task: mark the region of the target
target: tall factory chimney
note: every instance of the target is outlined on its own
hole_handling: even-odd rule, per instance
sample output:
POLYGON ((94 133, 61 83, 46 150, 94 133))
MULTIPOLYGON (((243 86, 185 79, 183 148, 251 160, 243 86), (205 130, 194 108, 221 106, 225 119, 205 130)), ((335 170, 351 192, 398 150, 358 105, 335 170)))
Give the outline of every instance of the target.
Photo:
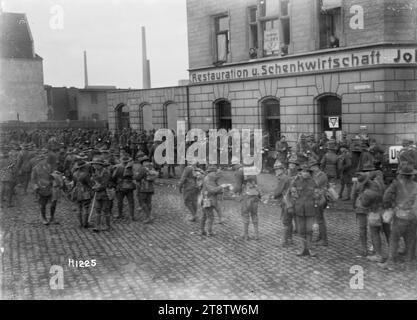
POLYGON ((146 49, 146 44, 145 27, 143 26, 141 27, 142 35, 142 59, 143 85, 143 89, 147 89, 151 88, 150 73, 150 63, 148 59, 147 60, 146 49))
POLYGON ((85 88, 89 87, 88 86, 88 77, 87 60, 87 55, 85 50, 84 53, 84 74, 85 88))

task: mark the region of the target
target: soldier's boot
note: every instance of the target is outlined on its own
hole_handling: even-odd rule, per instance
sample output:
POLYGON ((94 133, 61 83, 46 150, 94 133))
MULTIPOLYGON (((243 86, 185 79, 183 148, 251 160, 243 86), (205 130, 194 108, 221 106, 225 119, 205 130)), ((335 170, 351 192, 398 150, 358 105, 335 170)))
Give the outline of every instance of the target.
POLYGON ((206 231, 205 230, 206 217, 205 217, 203 212, 203 216, 200 223, 201 235, 207 235, 206 231))
POLYGON ((347 185, 347 193, 346 197, 341 200, 346 201, 347 201, 351 200, 351 193, 352 187, 351 185, 347 185))
POLYGON ((306 244, 307 250, 310 256, 315 257, 316 255, 316 254, 312 249, 312 242, 313 234, 311 233, 309 234, 307 234, 306 239, 306 244))
POLYGON ((254 234, 255 234, 254 238, 255 240, 259 240, 259 233, 258 222, 254 222, 253 224, 254 228, 254 234))
POLYGON ((89 228, 90 226, 89 222, 88 221, 89 214, 87 210, 83 210, 82 216, 83 226, 85 228, 89 228))
POLYGON ((82 211, 79 211, 78 214, 78 218, 80 225, 81 228, 83 228, 83 220, 82 216, 83 218, 82 211))
POLYGON ((210 218, 212 219, 208 219, 208 226, 207 235, 210 236, 214 236, 214 234, 212 229, 213 229, 214 218, 210 218))
POLYGON ((339 199, 342 199, 343 193, 345 186, 344 184, 341 184, 341 188, 339 192, 339 199))
POLYGON ((111 228, 111 215, 109 214, 105 216, 105 220, 106 226, 103 230, 104 231, 109 231, 111 228))
POLYGON ((249 240, 249 223, 244 223, 243 228, 243 233, 241 237, 244 240, 249 240))
POLYGON ((367 240, 366 234, 363 234, 362 231, 359 237, 360 245, 361 247, 360 254, 362 257, 366 257, 368 255, 367 240))
POLYGON ((300 251, 295 255, 299 256, 308 256, 309 254, 309 250, 308 252, 307 246, 306 239, 302 238, 301 241, 302 239, 302 247, 300 251))
POLYGON ((101 221, 102 219, 101 214, 97 214, 96 221, 96 223, 93 229, 92 228, 93 232, 100 232, 101 230, 101 221))
POLYGON ((59 222, 55 220, 56 204, 56 203, 52 205, 51 206, 50 211, 50 215, 49 224, 55 224, 55 225, 59 224, 59 222))
POLYGON ((319 226, 319 235, 318 240, 320 241, 317 241, 317 245, 322 246, 328 246, 327 233, 327 228, 325 224, 323 223, 322 222, 319 226))
POLYGON ((292 241, 292 229, 290 227, 286 226, 284 226, 284 232, 283 236, 282 245, 284 247, 290 246, 293 242, 292 241))
POLYGON ((41 208, 41 221, 44 225, 48 225, 49 223, 47 219, 46 218, 46 210, 44 209, 42 210, 41 208))

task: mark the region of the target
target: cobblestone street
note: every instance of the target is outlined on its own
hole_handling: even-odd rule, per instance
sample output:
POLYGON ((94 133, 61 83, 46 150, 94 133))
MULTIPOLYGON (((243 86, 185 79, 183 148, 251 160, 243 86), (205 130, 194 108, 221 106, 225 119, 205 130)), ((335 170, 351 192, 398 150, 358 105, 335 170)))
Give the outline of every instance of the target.
POLYGON ((302 258, 295 256, 297 245, 286 249, 280 247, 282 228, 278 213, 273 204, 261 204, 259 211, 261 240, 245 242, 237 238, 241 232, 241 219, 237 204, 230 200, 223 200, 225 224, 215 224, 215 236, 207 238, 199 236, 199 225, 188 221, 182 201, 177 190, 170 185, 159 184, 153 202, 153 210, 156 218, 153 224, 144 225, 142 221, 132 222, 128 220, 113 223, 113 231, 96 234, 79 228, 73 205, 65 200, 60 202, 57 210, 60 225, 44 226, 39 221, 37 206, 32 195, 25 196, 19 195, 19 202, 16 207, 4 210, 1 217, 2 245, 4 249, 2 256, 2 299, 9 299, 401 299, 416 299, 417 292, 416 266, 400 265, 397 271, 392 272, 381 270, 377 265, 357 256, 357 229, 354 215, 347 203, 337 202, 338 210, 331 209, 327 211, 330 246, 316 248, 318 258, 302 258), (50 290, 51 265, 61 265, 64 270, 64 290, 50 290), (349 284, 352 276, 350 269, 354 264, 364 268, 364 288, 360 290, 351 289, 349 284), (80 260, 97 259, 97 266, 88 268, 68 267, 68 259, 80 260))

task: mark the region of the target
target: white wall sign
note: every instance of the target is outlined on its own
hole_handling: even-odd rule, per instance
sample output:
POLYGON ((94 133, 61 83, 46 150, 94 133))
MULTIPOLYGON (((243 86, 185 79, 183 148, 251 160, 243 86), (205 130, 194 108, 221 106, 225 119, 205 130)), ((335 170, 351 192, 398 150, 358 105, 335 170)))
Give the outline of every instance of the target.
POLYGON ((279 33, 279 29, 271 29, 269 30, 265 30, 264 33, 264 49, 268 52, 279 51, 280 49, 279 33))
POLYGON ((399 151, 404 147, 400 146, 392 146, 390 147, 389 148, 389 163, 392 164, 398 164, 398 155, 399 151))

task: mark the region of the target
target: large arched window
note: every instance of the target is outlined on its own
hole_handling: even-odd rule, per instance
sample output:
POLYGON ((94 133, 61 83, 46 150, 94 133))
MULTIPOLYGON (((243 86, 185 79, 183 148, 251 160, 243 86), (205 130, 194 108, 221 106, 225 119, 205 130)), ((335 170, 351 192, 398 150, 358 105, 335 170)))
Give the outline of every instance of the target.
POLYGON ((153 123, 153 119, 152 106, 149 104, 144 104, 140 106, 140 116, 142 125, 142 129, 148 131, 153 129, 154 128, 153 123))
POLYGON ((231 106, 230 102, 226 100, 220 100, 216 102, 215 103, 215 108, 217 124, 217 129, 224 129, 228 130, 232 129, 232 123, 231 106))
POLYGON ((328 95, 321 97, 317 100, 318 106, 318 110, 320 117, 320 122, 321 130, 329 136, 333 136, 336 138, 340 138, 342 127, 342 102, 340 98, 336 96, 332 95, 328 95))
POLYGON ((281 133, 280 110, 280 104, 278 99, 274 98, 267 98, 261 101, 261 105, 263 117, 263 121, 265 133, 268 135, 268 142, 271 147, 275 145, 276 141, 280 138, 281 133))
POLYGON ((164 128, 170 129, 176 131, 177 127, 178 113, 178 107, 177 103, 169 102, 164 105, 164 128))
POLYGON ((120 104, 116 107, 115 112, 116 110, 116 127, 117 131, 121 131, 124 128, 128 128, 130 127, 130 123, 129 112, 128 107, 124 104, 120 104))

